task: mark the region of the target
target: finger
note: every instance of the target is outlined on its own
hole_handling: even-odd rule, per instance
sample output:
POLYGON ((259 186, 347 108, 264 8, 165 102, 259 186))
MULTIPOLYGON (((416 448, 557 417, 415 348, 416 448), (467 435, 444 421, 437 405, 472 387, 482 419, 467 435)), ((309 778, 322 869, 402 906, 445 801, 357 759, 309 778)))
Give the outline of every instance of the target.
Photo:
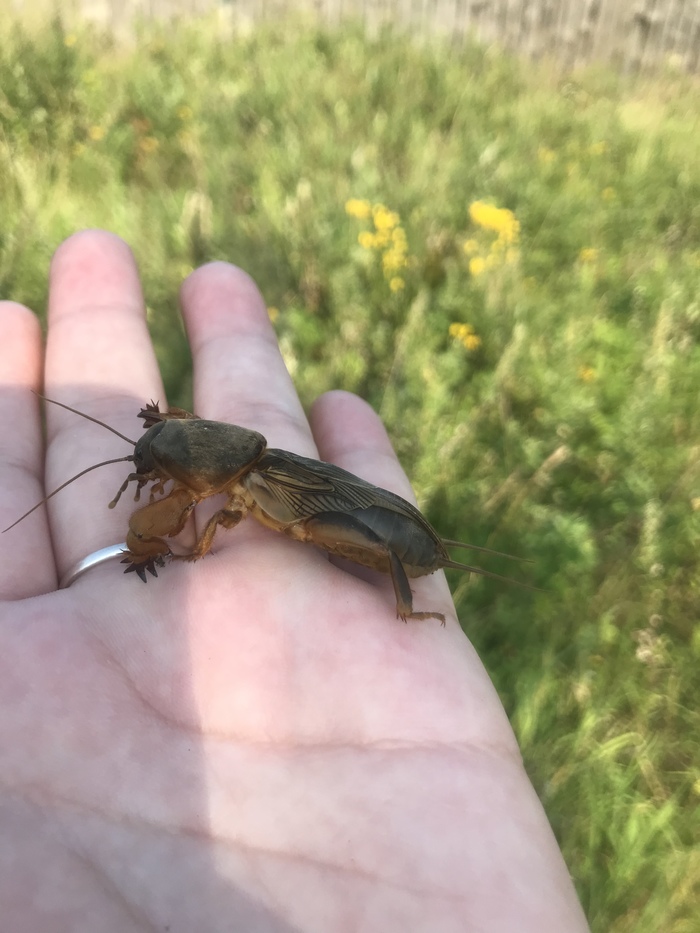
MULTIPOLYGON (((398 461, 381 419, 366 402, 351 393, 334 391, 321 396, 313 405, 310 415, 310 421, 321 459, 334 463, 375 485, 395 493, 415 504, 415 496, 408 480, 398 461)), ((411 588, 415 594, 414 610, 428 609, 446 612, 455 612, 443 573, 410 580, 411 588)), ((342 566, 347 570, 369 580, 387 593, 387 599, 394 595, 393 586, 387 574, 370 573, 344 562, 342 566)))
POLYGON ((199 268, 184 282, 181 294, 183 314, 192 350, 194 365, 194 389, 197 413, 203 417, 232 422, 265 434, 270 446, 288 449, 310 456, 317 455, 308 423, 285 365, 262 297, 255 284, 245 272, 229 264, 218 262, 199 268))
MULTIPOLYGON (((15 521, 43 497, 44 458, 38 398, 34 393, 40 388, 42 361, 42 338, 38 320, 28 309, 12 302, 0 302, 0 422, 2 433, 0 440, 0 530, 15 521)), ((49 591, 55 586, 55 569, 50 535, 45 511, 40 509, 20 524, 0 535, 0 599, 17 599, 49 591)))
MULTIPOLYGON (((146 325, 144 303, 134 258, 125 243, 114 235, 100 231, 86 231, 71 237, 55 252, 50 275, 45 385, 46 395, 87 413, 135 440, 142 432, 136 413, 149 398, 163 399, 162 382, 146 325)), ((94 550, 125 539, 128 513, 134 510, 127 498, 111 512, 106 506, 131 468, 129 463, 104 467, 79 479, 48 503, 57 564, 60 573, 94 550)), ((102 428, 56 406, 47 405, 48 450, 47 455, 47 484, 49 491, 79 471, 99 461, 133 453, 133 447, 102 428)))
POLYGON ((414 504, 416 500, 410 483, 397 458, 383 423, 368 403, 352 393, 341 391, 331 391, 319 397, 312 406, 310 417, 313 433, 322 459, 334 463, 376 485, 394 492, 414 504))
MULTIPOLYGON (((316 452, 308 423, 281 355, 265 304, 255 284, 245 272, 229 264, 218 262, 200 268, 187 279, 181 291, 181 305, 193 355, 195 408, 199 416, 236 424, 263 433, 270 447, 281 447, 315 458, 316 452)), ((253 522, 247 522, 233 535, 217 534, 214 550, 239 547, 270 533, 253 522)), ((221 503, 209 500, 197 508, 196 521, 199 531, 221 503)))

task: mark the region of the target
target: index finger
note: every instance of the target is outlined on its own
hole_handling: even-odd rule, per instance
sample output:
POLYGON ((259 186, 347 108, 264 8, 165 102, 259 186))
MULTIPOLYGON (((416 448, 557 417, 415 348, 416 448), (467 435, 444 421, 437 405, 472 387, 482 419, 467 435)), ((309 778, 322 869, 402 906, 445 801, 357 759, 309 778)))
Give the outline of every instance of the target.
POLYGON ((0 302, 0 423, 3 429, 0 445, 0 528, 8 532, 0 534, 0 599, 19 599, 48 591, 56 585, 49 531, 45 514, 38 514, 26 523, 11 526, 43 497, 43 442, 39 413, 39 401, 34 393, 40 388, 43 357, 41 334, 38 320, 28 309, 12 302, 0 302))
MULTIPOLYGON (((57 250, 51 266, 46 357, 45 394, 98 419, 133 439, 142 432, 136 414, 148 398, 163 399, 162 385, 145 318, 145 307, 136 264, 129 248, 119 237, 102 231, 84 231, 69 238, 57 250)), ((77 561, 98 549, 124 540, 127 521, 122 509, 108 510, 107 503, 128 471, 128 465, 113 465, 81 478, 49 502, 49 514, 59 575, 77 561)), ((133 454, 133 447, 96 425, 50 404, 47 409, 48 445, 46 471, 48 492, 86 467, 104 460, 133 454)))

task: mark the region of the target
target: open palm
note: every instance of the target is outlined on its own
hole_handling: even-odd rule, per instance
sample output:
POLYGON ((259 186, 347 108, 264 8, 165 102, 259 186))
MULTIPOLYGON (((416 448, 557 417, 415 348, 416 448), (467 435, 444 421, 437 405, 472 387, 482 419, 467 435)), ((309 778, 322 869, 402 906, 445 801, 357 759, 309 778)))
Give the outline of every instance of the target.
MULTIPOLYGON (((105 467, 70 486, 0 540, 0 899, 3 931, 28 931, 246 931, 585 931, 586 923, 543 812, 524 772, 507 719, 487 675, 461 629, 442 573, 414 582, 415 607, 445 612, 446 629, 434 620, 404 624, 397 620, 389 579, 332 563, 326 555, 247 520, 232 532, 218 531, 212 554, 196 564, 170 563, 145 586, 114 562, 91 570, 66 590, 55 589, 60 575, 89 552, 124 539, 131 503, 126 495, 113 512, 105 508, 129 469, 127 464, 105 467)), ((127 445, 99 427, 51 405, 46 412, 48 441, 44 451, 36 390, 103 420, 134 439, 141 433, 135 414, 151 398, 165 402, 133 258, 122 242, 107 233, 87 232, 69 239, 56 254, 52 268, 46 353, 33 315, 11 302, 1 305, 0 396, 4 441, 0 450, 0 521, 3 527, 75 472, 99 460, 131 453, 127 445)), ((200 416, 260 430, 271 445, 327 460, 410 499, 411 492, 377 416, 359 398, 336 392, 318 399, 308 424, 285 369, 260 295, 244 272, 215 263, 195 272, 183 286, 183 313, 193 353, 195 409, 200 416)), ((206 502, 197 510, 198 529, 219 504, 206 502)))

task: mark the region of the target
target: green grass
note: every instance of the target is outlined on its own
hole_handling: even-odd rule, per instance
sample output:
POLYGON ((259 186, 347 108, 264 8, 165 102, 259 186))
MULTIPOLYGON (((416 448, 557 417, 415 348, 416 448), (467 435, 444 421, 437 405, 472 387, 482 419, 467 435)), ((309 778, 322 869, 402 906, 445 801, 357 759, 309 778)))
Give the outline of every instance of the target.
POLYGON ((570 78, 474 47, 450 54, 387 34, 370 43, 350 27, 333 34, 293 25, 222 39, 207 24, 145 33, 128 49, 87 31, 68 35, 56 24, 31 33, 7 28, 0 45, 0 294, 43 309, 50 255, 63 238, 82 226, 107 226, 130 242, 141 266, 153 332, 171 403, 189 403, 189 359, 176 308, 177 287, 191 268, 214 257, 235 261, 254 275, 275 315, 281 346, 305 404, 332 386, 357 391, 381 411, 427 514, 444 535, 536 558, 533 570, 520 570, 544 594, 457 576, 452 580, 462 621, 496 682, 596 933, 691 933, 700 917, 699 609, 700 477, 700 88, 690 80, 666 75, 636 87, 598 70, 570 78), (474 201, 508 209, 488 228, 473 220, 474 201), (350 198, 383 205, 397 217, 380 210, 366 219, 345 212, 350 198))

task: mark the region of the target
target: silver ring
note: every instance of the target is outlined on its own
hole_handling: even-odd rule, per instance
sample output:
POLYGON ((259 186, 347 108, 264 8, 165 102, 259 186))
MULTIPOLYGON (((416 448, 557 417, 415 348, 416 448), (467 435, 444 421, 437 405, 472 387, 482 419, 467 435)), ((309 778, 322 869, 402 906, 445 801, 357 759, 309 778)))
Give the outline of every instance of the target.
POLYGON ((120 543, 111 545, 96 551, 83 558, 71 567, 63 576, 59 584, 59 589, 63 589, 68 587, 80 576, 88 570, 100 565, 117 557, 121 557, 128 549, 126 543, 120 543))

